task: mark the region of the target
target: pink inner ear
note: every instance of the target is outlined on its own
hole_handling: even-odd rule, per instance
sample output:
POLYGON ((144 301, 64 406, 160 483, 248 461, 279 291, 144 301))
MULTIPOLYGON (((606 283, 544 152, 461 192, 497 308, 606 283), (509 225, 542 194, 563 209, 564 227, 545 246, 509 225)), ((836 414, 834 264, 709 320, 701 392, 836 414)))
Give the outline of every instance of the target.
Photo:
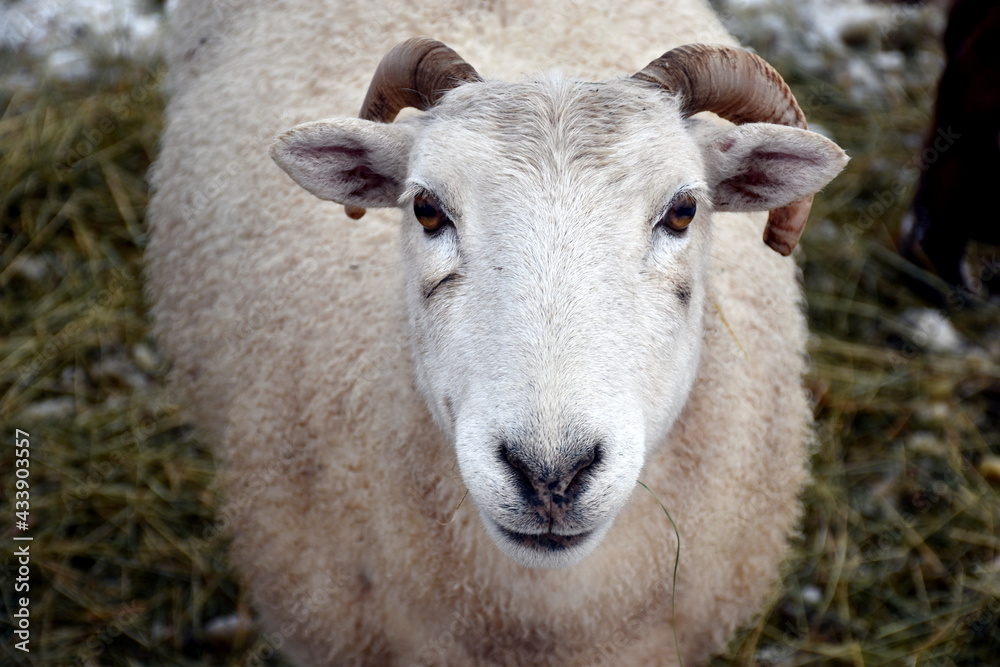
POLYGON ((770 161, 768 160, 779 161, 806 162, 812 164, 819 164, 822 162, 818 159, 807 155, 773 151, 755 150, 750 155, 750 159, 755 161, 759 160, 770 161))
POLYGON ((766 172, 752 169, 720 182, 717 188, 721 190, 727 190, 736 194, 747 203, 755 203, 766 199, 756 191, 762 186, 769 187, 775 185, 766 172))
POLYGON ((766 171, 755 169, 748 169, 747 171, 725 182, 734 182, 754 186, 772 184, 774 181, 766 171))
POLYGON ((788 170, 796 163, 821 164, 819 159, 806 155, 777 151, 754 150, 742 162, 742 172, 719 183, 719 187, 728 189, 748 203, 756 203, 766 200, 770 195, 770 191, 781 189, 783 180, 792 175, 788 170), (767 163, 776 163, 769 167, 767 163))

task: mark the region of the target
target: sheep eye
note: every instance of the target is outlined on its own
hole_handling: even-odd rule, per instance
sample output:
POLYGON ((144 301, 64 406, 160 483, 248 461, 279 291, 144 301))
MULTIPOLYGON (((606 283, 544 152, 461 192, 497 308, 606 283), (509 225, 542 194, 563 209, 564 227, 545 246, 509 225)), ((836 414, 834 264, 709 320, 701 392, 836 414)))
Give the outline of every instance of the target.
POLYGON ((683 194, 674 200, 658 224, 662 224, 674 231, 679 232, 685 230, 691 222, 696 213, 697 204, 695 198, 689 194, 683 194))
POLYGON ((413 208, 414 215, 427 232, 434 232, 438 231, 446 225, 450 224, 450 220, 436 199, 432 196, 428 194, 419 194, 414 197, 413 208))

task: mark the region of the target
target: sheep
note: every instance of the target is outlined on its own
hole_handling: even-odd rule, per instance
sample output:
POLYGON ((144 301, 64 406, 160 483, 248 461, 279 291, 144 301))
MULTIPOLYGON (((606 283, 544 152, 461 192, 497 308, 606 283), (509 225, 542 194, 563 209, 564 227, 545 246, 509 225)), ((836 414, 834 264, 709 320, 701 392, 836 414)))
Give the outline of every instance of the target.
MULTIPOLYGON (((917 265, 936 272, 948 283, 980 296, 988 296, 991 290, 996 291, 996 271, 983 262, 979 267, 966 257, 969 240, 1000 245, 1000 230, 991 217, 980 214, 984 193, 989 192, 1000 172, 1000 95, 1000 61, 992 55, 994 40, 1000 37, 1000 5, 969 0, 952 0, 943 42, 947 62, 938 85, 933 122, 927 133, 919 160, 920 178, 909 209, 901 222, 898 246, 902 255, 917 265)), ((961 305, 966 299, 959 291, 946 298, 949 306, 961 305)), ((928 294, 934 301, 941 301, 941 294, 928 294)))
POLYGON ((834 143, 810 131, 780 76, 738 46, 704 2, 633 3, 611 21, 598 3, 446 2, 399 7, 387 2, 341 4, 292 0, 280 3, 182 3, 175 12, 163 149, 153 171, 148 270, 154 322, 187 414, 216 452, 227 500, 219 523, 232 538, 231 557, 261 618, 266 650, 279 649, 301 664, 458 665, 485 664, 704 664, 757 611, 774 584, 801 511, 796 497, 805 482, 812 416, 802 382, 806 333, 793 250, 812 195, 839 172, 847 158, 834 143), (390 122, 405 105, 423 108, 390 122), (413 38, 431 32, 449 44, 413 38), (371 79, 361 119, 354 116, 371 79))

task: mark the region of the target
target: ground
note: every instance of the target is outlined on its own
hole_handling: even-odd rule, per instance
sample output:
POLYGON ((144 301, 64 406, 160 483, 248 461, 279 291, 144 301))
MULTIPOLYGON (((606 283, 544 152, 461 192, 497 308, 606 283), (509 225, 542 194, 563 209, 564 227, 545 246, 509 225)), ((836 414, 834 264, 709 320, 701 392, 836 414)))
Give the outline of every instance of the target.
MULTIPOLYGON (((35 23, 16 23, 34 43, 5 32, 0 68, 0 438, 0 511, 3 552, 0 654, 11 665, 253 664, 267 652, 255 631, 252 612, 226 564, 224 539, 216 528, 212 460, 207 447, 193 438, 165 384, 167 369, 150 334, 142 281, 147 166, 155 159, 161 119, 163 70, 153 38, 140 29, 135 41, 153 46, 124 49, 92 32, 68 30, 62 56, 53 58, 35 23), (19 650, 8 621, 19 608, 14 536, 30 536, 30 654, 19 650), (30 503, 25 530, 18 530, 15 510, 16 428, 30 435, 30 503)), ((733 30, 786 75, 814 127, 836 139, 853 156, 849 167, 818 197, 803 243, 802 266, 811 326, 809 387, 815 400, 818 440, 812 462, 816 481, 803 496, 807 512, 783 581, 756 624, 740 633, 714 665, 988 665, 1000 649, 1000 305, 950 288, 897 258, 893 239, 915 183, 941 57, 937 37, 944 24, 941 5, 904 6, 810 1, 717 3, 733 30)), ((970 261, 982 281, 1000 273, 1000 251, 980 246, 970 261)), ((31 2, 0 4, 7 27, 31 2)))

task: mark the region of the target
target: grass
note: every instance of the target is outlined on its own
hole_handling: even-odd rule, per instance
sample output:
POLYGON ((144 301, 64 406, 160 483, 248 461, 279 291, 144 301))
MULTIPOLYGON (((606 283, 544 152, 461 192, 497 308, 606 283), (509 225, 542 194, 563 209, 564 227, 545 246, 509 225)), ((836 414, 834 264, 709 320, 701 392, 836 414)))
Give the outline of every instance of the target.
POLYGON ((156 153, 163 101, 160 91, 163 65, 112 60, 101 63, 98 80, 78 83, 47 81, 37 88, 3 92, 0 124, 1 242, 0 259, 0 433, 12 445, 15 428, 29 432, 32 453, 30 472, 31 597, 31 654, 16 650, 7 621, 13 609, 15 568, 6 545, 12 544, 14 447, 0 447, 0 470, 4 471, 2 510, 5 560, 0 582, 5 608, 0 633, 0 663, 37 665, 90 664, 236 664, 253 650, 253 635, 238 630, 226 633, 208 624, 231 615, 249 620, 250 612, 225 563, 225 543, 213 536, 213 463, 206 447, 193 439, 165 385, 166 369, 151 338, 142 285, 143 218, 148 195, 145 174, 156 153))
MULTIPOLYGON (((225 544, 214 529, 213 461, 206 447, 193 438, 165 385, 166 369, 150 336, 141 276, 147 168, 155 156, 162 109, 161 64, 106 59, 96 80, 80 83, 51 80, 36 88, 0 91, 0 411, 1 533, 4 544, 0 649, 4 663, 42 665, 166 665, 253 664, 261 653, 245 598, 225 563, 225 544), (15 650, 11 627, 16 569, 7 546, 17 531, 12 524, 13 429, 30 432, 31 654, 15 650)), ((898 180, 910 189, 915 174, 904 169, 929 121, 932 76, 925 74, 899 86, 876 107, 853 101, 835 86, 812 78, 792 62, 780 63, 814 123, 824 126, 854 156, 848 170, 819 197, 805 241, 804 277, 812 332, 809 386, 816 400, 818 443, 813 461, 816 483, 805 493, 806 517, 780 590, 756 624, 742 632, 714 665, 989 665, 1000 655, 1000 497, 996 468, 1000 453, 1000 310, 994 305, 952 294, 950 318, 976 352, 936 352, 902 315, 907 309, 928 306, 911 287, 934 285, 934 279, 900 262, 892 249, 892 232, 908 201, 908 192, 889 196, 898 180)), ((34 67, 23 55, 5 54, 3 66, 34 67)))

